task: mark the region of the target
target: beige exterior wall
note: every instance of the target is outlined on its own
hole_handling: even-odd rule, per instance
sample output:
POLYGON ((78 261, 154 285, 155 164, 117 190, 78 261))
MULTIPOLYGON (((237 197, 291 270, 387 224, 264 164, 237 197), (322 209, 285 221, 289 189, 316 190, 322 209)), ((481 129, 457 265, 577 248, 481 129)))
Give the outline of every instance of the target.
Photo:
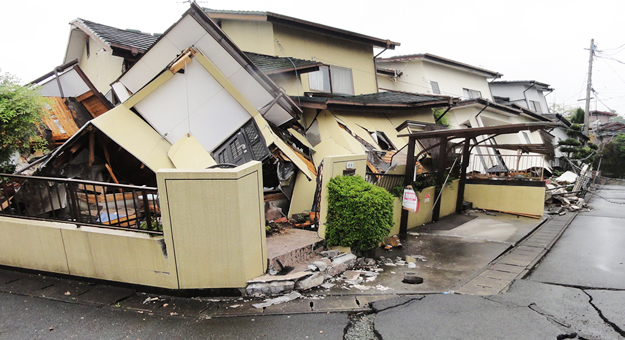
POLYGON ((338 156, 329 156, 324 158, 324 162, 322 178, 322 187, 318 233, 321 238, 325 238, 325 232, 327 219, 328 203, 328 191, 327 186, 330 180, 334 177, 343 175, 343 171, 348 169, 354 169, 356 170, 355 174, 364 178, 366 171, 366 154, 358 154, 360 155, 338 156), (349 165, 353 166, 351 168, 347 166, 349 165))
POLYGON ((79 65, 98 91, 105 94, 111 89, 110 84, 119 77, 122 73, 123 58, 111 55, 112 53, 104 51, 101 46, 89 37, 90 50, 90 54, 87 58, 87 50, 85 45, 82 56, 79 61, 79 65))
MULTIPOLYGON (((407 228, 409 229, 417 227, 432 221, 431 213, 436 199, 434 187, 428 187, 417 193, 417 195, 419 202, 419 208, 418 212, 409 212, 407 228), (427 203, 425 200, 427 195, 429 195, 429 199, 427 203)), ((455 213, 458 184, 459 180, 454 180, 451 185, 446 185, 442 193, 440 216, 441 218, 455 213)), ((402 207, 401 198, 395 198, 394 207, 394 219, 395 223, 390 233, 389 234, 390 236, 398 234, 400 230, 401 213, 402 207)))
MULTIPOLYGON (((324 64, 338 66, 351 69, 352 71, 355 94, 373 93, 377 92, 376 75, 373 59, 373 46, 365 45, 294 28, 263 22, 253 22, 229 20, 222 20, 222 28, 235 43, 244 51, 282 57, 286 56, 303 59, 323 62, 324 64), (278 40, 283 49, 281 50, 276 40, 278 40)), ((308 79, 308 74, 301 74, 301 93, 310 91, 308 79)), ((289 95, 297 95, 297 87, 291 85, 287 86, 279 82, 279 85, 284 87, 289 95)))
POLYGON ((269 22, 261 22, 232 20, 221 20, 221 29, 233 40, 242 51, 270 55, 282 56, 282 54, 276 54, 274 46, 275 42, 273 28, 273 24, 269 22))
POLYGON ((538 215, 542 216, 544 212, 544 207, 545 187, 539 187, 496 185, 467 184, 465 188, 465 201, 473 202, 473 207, 485 209, 490 209, 518 213, 538 215))
POLYGON ((213 169, 193 171, 177 170, 162 170, 157 172, 160 200, 162 208, 164 234, 167 244, 171 244, 171 256, 175 257, 178 275, 179 289, 246 287, 246 281, 263 274, 266 270, 267 258, 262 182, 262 167, 260 162, 253 161, 233 169, 213 169))
POLYGON ((297 175, 292 197, 290 204, 289 211, 290 215, 306 212, 304 211, 310 211, 312 207, 314 199, 314 195, 316 188, 316 179, 309 181, 303 173, 297 170, 297 175))
POLYGON ((161 246, 164 237, 151 237, 146 234, 89 227, 79 228, 72 224, 30 220, 5 217, 0 217, 0 264, 4 265, 93 278, 173 289, 177 288, 177 277, 172 258, 165 255, 161 246))

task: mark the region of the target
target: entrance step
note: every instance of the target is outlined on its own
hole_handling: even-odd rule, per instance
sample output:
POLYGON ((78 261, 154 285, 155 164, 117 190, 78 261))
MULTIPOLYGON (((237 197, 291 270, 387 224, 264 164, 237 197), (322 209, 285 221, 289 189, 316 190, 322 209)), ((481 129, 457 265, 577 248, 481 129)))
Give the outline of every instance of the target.
POLYGON ((267 255, 270 265, 277 270, 281 269, 278 259, 283 266, 291 266, 295 267, 298 264, 304 263, 313 259, 325 248, 325 241, 318 236, 317 232, 298 229, 288 229, 288 233, 277 235, 268 236, 266 240, 267 248, 267 255))

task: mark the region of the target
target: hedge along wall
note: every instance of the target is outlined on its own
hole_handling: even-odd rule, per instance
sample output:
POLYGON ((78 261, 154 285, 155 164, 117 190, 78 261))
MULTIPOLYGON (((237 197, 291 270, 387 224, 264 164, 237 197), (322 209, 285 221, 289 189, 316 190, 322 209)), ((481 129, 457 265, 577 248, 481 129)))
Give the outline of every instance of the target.
POLYGON ((361 176, 338 176, 329 181, 328 188, 328 203, 327 226, 325 235, 328 245, 350 247, 356 250, 363 251, 375 248, 387 236, 393 225, 393 196, 386 190, 368 183, 361 176))
MULTIPOLYGON (((420 204, 418 213, 411 212, 409 213, 408 224, 408 229, 420 226, 432 220, 431 215, 428 219, 428 216, 432 210, 435 199, 435 187, 428 187, 417 193, 420 204), (425 198, 428 193, 430 197, 429 201, 425 203, 425 198)), ((446 185, 443 191, 441 205, 440 216, 441 218, 455 213, 457 196, 457 192, 459 180, 453 180, 450 185, 446 185)), ((388 236, 399 234, 402 207, 400 198, 395 197, 393 211, 394 224, 388 236)))

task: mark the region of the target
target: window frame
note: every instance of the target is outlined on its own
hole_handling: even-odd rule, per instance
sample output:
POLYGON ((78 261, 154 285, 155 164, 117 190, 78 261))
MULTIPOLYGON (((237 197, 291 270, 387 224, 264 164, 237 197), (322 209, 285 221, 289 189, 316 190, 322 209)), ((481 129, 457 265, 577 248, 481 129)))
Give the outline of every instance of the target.
POLYGON ((327 93, 339 94, 354 95, 355 93, 353 74, 353 70, 350 68, 332 65, 320 65, 318 71, 308 73, 308 83, 310 91, 316 92, 327 93), (337 92, 335 88, 339 86, 335 83, 340 77, 336 77, 338 72, 333 72, 333 70, 344 70, 349 72, 349 78, 350 92, 337 92), (311 75, 315 74, 316 77, 317 72, 321 72, 321 76, 325 78, 325 72, 321 70, 326 70, 328 79, 322 78, 323 89, 321 89, 314 87, 311 79, 311 75), (327 91, 325 88, 326 82, 329 88, 327 91))

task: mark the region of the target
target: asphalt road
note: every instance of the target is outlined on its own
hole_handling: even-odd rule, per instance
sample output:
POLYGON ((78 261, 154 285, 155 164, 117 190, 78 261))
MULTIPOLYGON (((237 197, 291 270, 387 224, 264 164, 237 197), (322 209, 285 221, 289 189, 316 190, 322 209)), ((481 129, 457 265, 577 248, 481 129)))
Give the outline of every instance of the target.
POLYGON ((587 339, 625 339, 625 250, 625 206, 616 203, 625 202, 625 186, 605 186, 589 203, 595 210, 579 213, 559 240, 527 279, 516 281, 506 293, 489 296, 428 295, 424 298, 379 311, 375 320, 375 327, 383 339, 558 339, 564 338, 587 339))
POLYGON ((580 213, 543 260, 526 279, 516 281, 506 293, 489 296, 478 296, 451 294, 433 294, 421 296, 409 296, 372 303, 374 314, 349 317, 346 313, 322 313, 205 319, 201 317, 168 316, 114 307, 97 307, 14 294, 0 293, 0 339, 313 339, 491 339, 625 339, 625 246, 625 206, 616 203, 625 202, 625 186, 606 186, 590 203, 594 210, 580 213))

